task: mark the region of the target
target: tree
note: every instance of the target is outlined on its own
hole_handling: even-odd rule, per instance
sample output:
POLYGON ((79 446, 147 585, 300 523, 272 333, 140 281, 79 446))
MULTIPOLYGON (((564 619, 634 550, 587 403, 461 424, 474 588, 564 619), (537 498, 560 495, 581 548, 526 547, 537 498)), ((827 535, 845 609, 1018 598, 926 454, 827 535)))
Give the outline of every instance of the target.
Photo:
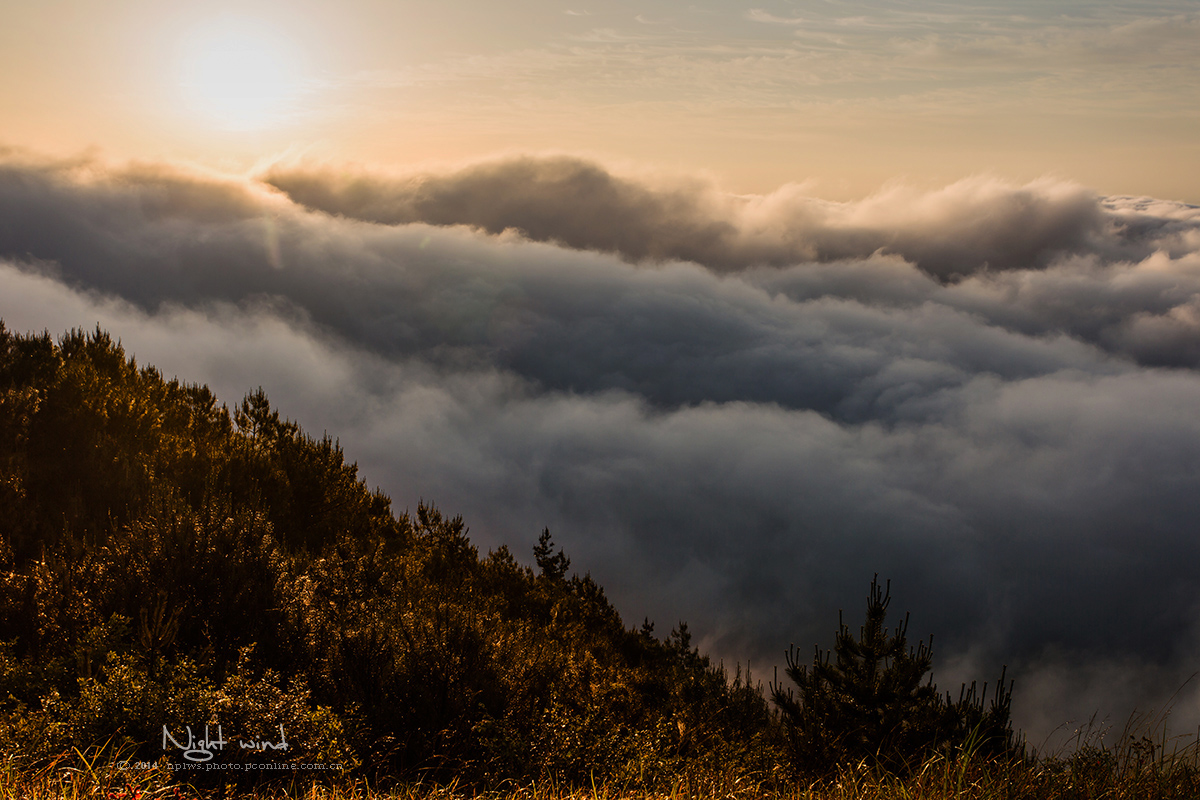
POLYGON ((570 559, 564 555, 564 551, 560 548, 557 554, 553 553, 554 545, 549 529, 545 528, 539 537, 538 544, 534 549, 535 558, 542 575, 553 581, 563 580, 570 565, 570 559))
POLYGON ((977 695, 974 686, 955 703, 939 695, 928 674, 932 666, 932 638, 911 649, 907 642, 908 616, 891 632, 884 625, 890 600, 890 581, 881 588, 877 576, 871 583, 866 619, 856 639, 841 619, 833 653, 824 653, 817 647, 812 665, 804 665, 794 647, 788 649, 786 674, 796 684, 798 694, 772 683, 773 700, 780 709, 789 738, 794 764, 800 772, 824 773, 841 764, 875 760, 892 770, 914 765, 938 745, 959 745, 972 734, 996 739, 1000 750, 1009 748, 1013 739, 1008 717, 1011 688, 1006 692, 1002 683, 990 710, 983 710, 985 693, 977 695))

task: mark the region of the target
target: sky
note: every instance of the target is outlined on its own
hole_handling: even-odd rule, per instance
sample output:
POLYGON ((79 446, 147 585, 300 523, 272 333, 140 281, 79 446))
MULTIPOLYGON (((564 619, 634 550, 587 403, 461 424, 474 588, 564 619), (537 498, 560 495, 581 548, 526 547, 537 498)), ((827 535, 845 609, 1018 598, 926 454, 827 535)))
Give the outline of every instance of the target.
POLYGON ((934 635, 935 679, 945 690, 1010 669, 1016 721, 1039 746, 1096 716, 1116 726, 1171 702, 1175 730, 1200 727, 1200 552, 1200 126, 1200 14, 1193 3, 801 3, 795 4, 293 3, 0 2, 0 319, 15 332, 105 327, 143 364, 213 388, 231 406, 260 385, 280 410, 316 436, 328 432, 402 511, 423 499, 465 519, 477 544, 528 554, 546 525, 579 571, 593 574, 631 626, 648 616, 662 633, 685 620, 706 653, 767 680, 790 644, 831 646, 839 609, 861 615, 873 575, 891 579, 895 609, 912 611, 910 636, 934 635))
POLYGON ((36 3, 4 0, 0 4, 0 111, 6 143, 64 155, 94 147, 112 158, 179 159, 240 169, 287 149, 370 165, 458 161, 506 151, 561 151, 689 174, 702 171, 733 192, 767 193, 785 183, 806 183, 825 199, 858 199, 901 177, 933 187, 983 172, 1023 183, 1050 173, 1080 181, 1098 191, 1200 202, 1192 177, 1200 167, 1200 23, 1194 1, 907 2, 701 3, 614 0, 594 6, 534 0, 501 3, 374 0, 253 0, 161 3, 148 0, 48 0, 36 3), (261 113, 250 121, 205 98, 204 67, 215 59, 236 64, 246 49, 263 51, 274 74, 266 86, 244 72, 231 82, 261 113))

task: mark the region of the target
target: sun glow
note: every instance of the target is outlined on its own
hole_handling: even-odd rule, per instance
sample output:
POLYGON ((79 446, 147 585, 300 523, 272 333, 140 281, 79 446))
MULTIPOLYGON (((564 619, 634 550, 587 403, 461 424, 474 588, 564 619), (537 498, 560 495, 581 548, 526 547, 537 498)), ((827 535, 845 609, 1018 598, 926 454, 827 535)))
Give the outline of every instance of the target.
POLYGON ((292 47, 272 31, 244 24, 224 26, 195 37, 185 49, 182 86, 184 97, 191 110, 220 127, 230 130, 256 130, 281 125, 297 113, 297 102, 304 88, 299 62, 292 47))

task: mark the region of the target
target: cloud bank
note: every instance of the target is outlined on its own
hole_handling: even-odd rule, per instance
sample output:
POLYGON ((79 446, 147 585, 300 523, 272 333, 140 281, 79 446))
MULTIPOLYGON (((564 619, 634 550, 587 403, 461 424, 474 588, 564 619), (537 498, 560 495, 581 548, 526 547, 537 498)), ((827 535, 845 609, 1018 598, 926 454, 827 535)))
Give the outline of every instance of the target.
POLYGON ((859 203, 830 203, 806 196, 796 187, 786 187, 768 196, 734 197, 700 182, 658 184, 617 176, 595 163, 572 157, 517 158, 475 164, 452 172, 383 178, 366 173, 351 174, 276 165, 263 178, 302 205, 345 217, 387 224, 469 225, 493 233, 515 228, 530 239, 617 254, 630 261, 689 260, 720 271, 734 271, 757 265, 785 266, 801 262, 862 258, 880 250, 901 255, 936 277, 949 278, 982 270, 1042 266, 1061 253, 1119 245, 1093 194, 1070 184, 1043 182, 1020 188, 974 179, 929 194, 896 188, 859 203))
MULTIPOLYGON (((892 577, 897 607, 913 610, 913 633, 934 633, 939 683, 993 676, 1005 662, 1018 677, 1017 718, 1036 740, 1061 722, 1163 702, 1196 663, 1200 493, 1200 209, 1151 199, 1102 198, 1069 183, 1046 180, 1020 187, 978 178, 929 193, 896 187, 857 203, 828 204, 788 187, 766 197, 729 197, 708 184, 623 176, 577 158, 504 159, 444 173, 381 177, 295 164, 252 181, 155 164, 113 169, 93 162, 0 162, 0 317, 14 330, 106 326, 138 357, 186 380, 207 382, 229 403, 261 384, 285 414, 332 434, 402 509, 423 497, 464 516, 484 549, 506 543, 526 553, 546 524, 580 569, 591 570, 633 624, 647 614, 664 630, 683 618, 717 657, 770 667, 790 643, 830 645, 838 607, 859 614, 872 573, 892 577)), ((1175 712, 1182 727, 1200 721, 1200 695, 1185 690, 1175 712)))

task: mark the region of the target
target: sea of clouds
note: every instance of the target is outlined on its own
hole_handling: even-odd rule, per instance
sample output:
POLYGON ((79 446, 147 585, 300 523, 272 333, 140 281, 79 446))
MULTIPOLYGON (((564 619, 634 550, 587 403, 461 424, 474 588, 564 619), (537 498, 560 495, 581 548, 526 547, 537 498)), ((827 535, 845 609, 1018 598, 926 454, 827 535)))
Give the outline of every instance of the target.
MULTIPOLYGON (((1160 708, 1200 665, 1200 208, 1151 198, 1103 197, 1067 181, 1046 179, 1023 185, 975 177, 932 192, 896 184, 858 202, 828 203, 790 185, 766 196, 733 196, 700 179, 645 175, 566 156, 513 156, 436 171, 397 173, 283 160, 245 178, 162 164, 107 165, 90 158, 51 161, 11 152, 0 158, 0 318, 15 332, 105 327, 137 358, 185 381, 207 383, 230 405, 261 384, 281 411, 318 436, 327 430, 401 511, 423 499, 465 519, 482 551, 505 544, 527 555, 545 525, 579 569, 598 579, 631 626, 649 616, 662 634, 684 619, 706 652, 768 680, 787 647, 831 646, 839 608, 856 624, 873 574, 892 579, 894 612, 912 611, 911 637, 934 634, 935 680, 946 690, 975 678, 992 681, 1005 663, 1016 680, 1015 715, 1035 745, 1065 722, 1059 737, 1098 712, 1119 728, 1131 710, 1160 708)), ((1200 686, 1193 680, 1173 699, 1173 730, 1194 730, 1200 721, 1200 686)))

